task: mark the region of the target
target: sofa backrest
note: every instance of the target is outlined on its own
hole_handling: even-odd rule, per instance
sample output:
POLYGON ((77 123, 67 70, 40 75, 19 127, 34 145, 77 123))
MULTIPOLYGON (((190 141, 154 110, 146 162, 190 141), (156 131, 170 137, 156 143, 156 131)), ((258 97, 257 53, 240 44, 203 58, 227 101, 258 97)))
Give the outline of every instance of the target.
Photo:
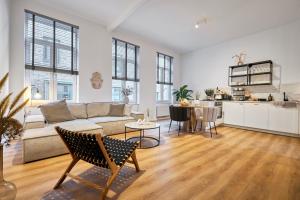
POLYGON ((107 116, 109 114, 110 108, 110 104, 112 103, 95 102, 91 103, 88 103, 87 106, 87 114, 88 118, 95 117, 107 116))
POLYGON ((73 116, 78 119, 84 119, 88 118, 87 109, 87 104, 85 103, 69 103, 67 104, 70 111, 73 116))

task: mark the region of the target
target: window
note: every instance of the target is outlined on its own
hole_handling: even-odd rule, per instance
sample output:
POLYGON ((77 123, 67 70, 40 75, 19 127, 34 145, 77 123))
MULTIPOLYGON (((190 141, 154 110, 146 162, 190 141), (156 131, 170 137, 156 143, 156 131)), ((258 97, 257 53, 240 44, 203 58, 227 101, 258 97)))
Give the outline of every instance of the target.
POLYGON ((122 94, 122 90, 127 88, 131 89, 132 93, 129 97, 129 103, 137 103, 138 101, 139 82, 138 71, 138 55, 139 47, 136 45, 117 39, 113 38, 112 41, 112 96, 112 100, 116 102, 120 102, 124 100, 124 96, 122 94))
POLYGON ((161 53, 157 53, 157 77, 156 92, 157 102, 171 102, 171 98, 172 96, 171 94, 173 82, 173 74, 172 67, 173 57, 161 53))
POLYGON ((64 99, 74 101, 76 101, 78 94, 77 89, 79 61, 78 55, 79 53, 79 27, 57 20, 26 10, 25 11, 25 58, 26 80, 26 84, 31 86, 31 99, 37 99, 36 94, 39 93, 38 99, 45 100, 60 100, 64 99))

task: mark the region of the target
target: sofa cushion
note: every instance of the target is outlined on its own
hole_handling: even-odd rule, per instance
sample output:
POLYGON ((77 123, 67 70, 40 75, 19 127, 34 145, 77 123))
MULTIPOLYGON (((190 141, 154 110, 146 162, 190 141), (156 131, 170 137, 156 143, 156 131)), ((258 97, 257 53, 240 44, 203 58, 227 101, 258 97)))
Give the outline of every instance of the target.
POLYGON ((65 101, 65 100, 61 101, 60 101, 47 104, 43 105, 40 106, 41 112, 42 112, 45 119, 48 123, 53 123, 67 121, 73 120, 75 119, 72 115, 65 101))
POLYGON ((85 119, 89 116, 87 116, 87 111, 86 104, 84 103, 72 103, 68 104, 68 107, 73 117, 77 118, 78 119, 85 119))
POLYGON ((29 115, 25 117, 24 122, 24 129, 26 129, 41 128, 45 127, 45 120, 43 116, 44 115, 29 115))
POLYGON ((110 103, 96 102, 92 103, 88 103, 87 106, 87 112, 88 118, 94 117, 107 116, 109 114, 110 108, 110 103))
POLYGON ((124 111, 124 115, 129 116, 130 116, 132 111, 133 105, 131 104, 125 104, 124 111))
POLYGON ((111 104, 110 106, 110 110, 108 115, 111 116, 115 116, 120 117, 124 116, 124 108, 125 104, 111 104))
POLYGON ((99 117, 89 118, 88 120, 92 122, 97 124, 100 123, 113 122, 117 121, 121 121, 134 120, 134 118, 130 116, 124 116, 120 117, 114 116, 107 116, 103 117, 99 117))
POLYGON ((48 136, 54 135, 58 135, 55 129, 54 130, 55 126, 58 126, 65 129, 72 131, 85 132, 97 131, 102 132, 102 127, 88 120, 82 119, 78 119, 76 120, 68 121, 52 124, 47 126, 43 128, 32 129, 26 130, 24 132, 22 138, 24 140, 31 138, 45 137, 48 136))

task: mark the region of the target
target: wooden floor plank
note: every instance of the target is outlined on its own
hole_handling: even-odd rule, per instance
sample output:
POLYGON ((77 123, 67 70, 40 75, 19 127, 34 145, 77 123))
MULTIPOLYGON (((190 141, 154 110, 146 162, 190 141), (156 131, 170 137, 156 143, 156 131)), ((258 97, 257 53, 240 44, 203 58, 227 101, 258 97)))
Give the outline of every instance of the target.
MULTIPOLYGON (((141 170, 140 174, 136 173, 132 165, 122 170, 108 194, 108 199, 128 199, 132 200, 145 199, 150 200, 167 199, 198 199, 265 199, 300 199, 300 149, 300 139, 296 138, 275 135, 228 127, 218 127, 218 134, 211 138, 209 133, 182 133, 178 137, 176 127, 168 134, 168 122, 162 122, 162 141, 159 147, 149 149, 137 150, 137 156, 141 170)), ((22 145, 18 140, 4 150, 4 173, 5 179, 14 182, 18 188, 17 199, 99 199, 100 192, 86 187, 68 178, 57 191, 52 189, 55 184, 71 160, 70 155, 65 155, 25 164, 20 164, 22 153, 22 145)), ((73 174, 78 174, 82 177, 87 178, 96 183, 104 183, 109 171, 94 167, 84 162, 80 161, 72 171, 73 174)), ((157 137, 157 132, 151 131, 146 133, 157 137)), ((123 140, 124 135, 114 136, 123 140)), ((129 136, 136 135, 136 133, 130 133, 129 136)))

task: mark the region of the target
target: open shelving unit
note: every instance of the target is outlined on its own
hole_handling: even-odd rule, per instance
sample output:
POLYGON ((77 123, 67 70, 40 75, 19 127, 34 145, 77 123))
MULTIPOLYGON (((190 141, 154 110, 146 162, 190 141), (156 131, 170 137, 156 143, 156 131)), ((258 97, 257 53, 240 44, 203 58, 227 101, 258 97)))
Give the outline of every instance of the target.
POLYGON ((261 85, 272 85, 273 67, 273 62, 270 60, 265 60, 267 61, 263 61, 245 64, 241 65, 231 66, 229 67, 228 84, 229 86, 234 87, 256 86, 261 85))

